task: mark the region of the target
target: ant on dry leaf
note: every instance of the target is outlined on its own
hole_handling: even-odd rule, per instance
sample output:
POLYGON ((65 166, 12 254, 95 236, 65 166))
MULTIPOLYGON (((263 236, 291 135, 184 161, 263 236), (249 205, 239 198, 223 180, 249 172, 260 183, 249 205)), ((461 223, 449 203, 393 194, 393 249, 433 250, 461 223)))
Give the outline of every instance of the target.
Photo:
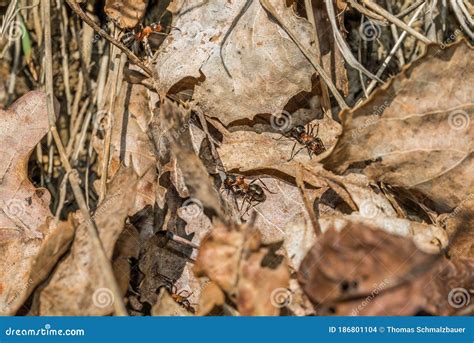
MULTIPOLYGON (((314 155, 316 156, 321 154, 325 152, 326 148, 322 140, 318 137, 319 131, 319 124, 314 125, 308 124, 306 126, 300 125, 293 127, 290 131, 283 135, 283 137, 290 138, 295 140, 292 150, 290 158, 289 157, 288 162, 294 159, 301 150, 306 149, 310 158, 314 155), (303 145, 300 149, 295 152, 297 144, 303 145), (313 132, 316 127, 316 133, 313 132)), ((280 138, 276 140, 280 140, 280 138)))
POLYGON ((244 215, 252 208, 256 205, 265 201, 266 199, 266 195, 264 189, 270 193, 275 194, 275 193, 270 191, 263 181, 259 177, 251 181, 247 181, 245 177, 241 175, 225 173, 225 177, 223 183, 224 188, 227 192, 227 194, 232 193, 236 196, 242 198, 242 204, 239 210, 242 211, 246 203, 248 204, 246 209, 243 215, 244 215), (258 180, 262 185, 255 184, 258 180))
POLYGON ((178 291, 176 284, 175 286, 175 281, 164 275, 160 274, 163 279, 165 279, 165 284, 161 286, 157 289, 157 294, 161 288, 165 288, 173 300, 189 312, 194 314, 195 310, 194 308, 188 299, 193 293, 183 289, 183 290, 178 291))

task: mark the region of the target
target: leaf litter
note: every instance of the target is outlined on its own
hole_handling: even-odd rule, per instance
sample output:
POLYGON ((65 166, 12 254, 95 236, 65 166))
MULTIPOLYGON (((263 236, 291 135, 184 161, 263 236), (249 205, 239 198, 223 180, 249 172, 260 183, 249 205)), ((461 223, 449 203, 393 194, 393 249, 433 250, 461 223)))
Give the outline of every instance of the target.
MULTIPOLYGON (((152 2, 108 1, 102 6, 82 5, 70 0, 51 9, 60 29, 52 31, 52 47, 65 56, 63 64, 56 51, 44 62, 53 66, 52 72, 42 69, 43 54, 33 11, 21 13, 30 36, 32 56, 14 49, 14 39, 0 39, 0 74, 10 81, 0 80, 0 255, 0 314, 7 315, 261 316, 294 315, 473 315, 474 269, 473 95, 472 43, 465 23, 455 16, 441 28, 424 16, 407 36, 394 37, 383 16, 353 2, 320 3, 273 0, 203 1, 198 4, 184 0, 152 2), (427 24, 438 30, 438 44, 424 45, 427 24), (363 15, 373 15, 372 32, 365 31, 363 15), (53 82, 47 83, 37 77, 39 70, 53 82), (385 81, 373 85, 367 75, 385 81), (102 244, 96 245, 92 227, 102 244)), ((388 11, 402 12, 406 7, 396 0, 388 11)), ((437 4, 432 13, 442 21, 443 4, 437 4)), ((406 23, 398 29, 410 27, 409 13, 399 17, 406 23)))

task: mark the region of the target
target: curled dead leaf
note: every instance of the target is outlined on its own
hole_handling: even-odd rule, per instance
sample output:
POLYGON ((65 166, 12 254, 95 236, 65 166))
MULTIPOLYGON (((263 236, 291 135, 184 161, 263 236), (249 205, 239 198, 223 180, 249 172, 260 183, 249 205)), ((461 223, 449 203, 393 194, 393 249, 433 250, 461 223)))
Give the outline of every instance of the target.
POLYGON ((426 55, 405 68, 402 73, 372 95, 366 102, 352 110, 343 111, 341 115, 343 122, 343 133, 330 156, 323 161, 326 167, 341 172, 352 164, 368 161, 368 165, 362 171, 372 179, 389 184, 419 191, 427 196, 436 203, 438 212, 444 212, 456 206, 474 192, 474 124, 474 106, 471 89, 474 78, 474 62, 472 58, 472 48, 465 41, 444 49, 437 46, 430 46, 426 55))

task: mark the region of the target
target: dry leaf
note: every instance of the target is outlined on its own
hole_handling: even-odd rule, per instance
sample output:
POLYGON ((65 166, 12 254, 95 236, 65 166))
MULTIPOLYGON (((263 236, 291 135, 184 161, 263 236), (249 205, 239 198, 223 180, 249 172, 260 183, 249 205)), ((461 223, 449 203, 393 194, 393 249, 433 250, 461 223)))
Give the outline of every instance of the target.
MULTIPOLYGON (((173 26, 180 28, 172 31, 161 47, 157 60, 157 75, 156 82, 160 93, 166 93, 175 85, 186 79, 194 78, 197 83, 194 94, 195 108, 208 116, 217 118, 226 124, 239 119, 251 118, 260 113, 280 113, 287 102, 300 91, 311 91, 311 77, 314 72, 313 68, 286 33, 271 19, 258 1, 253 1, 247 11, 240 19, 222 49, 223 59, 233 78, 228 76, 221 61, 220 52, 221 43, 234 20, 244 6, 247 0, 238 0, 231 2, 216 0, 209 0, 197 7, 193 3, 174 1, 168 9, 174 13, 173 26)), ((311 47, 312 33, 311 24, 305 19, 298 17, 279 0, 271 0, 272 4, 286 21, 287 26, 294 27, 299 39, 306 47, 311 47)))
MULTIPOLYGON (((256 220, 254 225, 259 228, 262 238, 262 244, 273 244, 283 240, 283 246, 290 265, 297 270, 305 255, 315 241, 315 235, 298 188, 286 182, 272 178, 262 177, 261 179, 272 193, 267 192, 265 201, 254 206, 243 218, 248 220, 254 210, 257 214, 256 220)), ((319 192, 316 190, 307 190, 307 194, 313 199, 319 192)), ((241 200, 238 200, 240 207, 241 200)))
POLYGON ((67 223, 56 224, 50 209, 50 195, 47 189, 37 188, 28 180, 27 171, 28 160, 33 149, 47 133, 49 129, 46 107, 46 94, 36 91, 29 93, 16 101, 8 111, 0 110, 0 147, 0 213, 0 314, 7 315, 13 315, 25 301, 34 288, 46 277, 57 261, 67 248, 74 231, 71 225, 67 223))
POLYGON ((112 258, 114 264, 112 264, 116 280, 122 295, 125 295, 130 282, 130 275, 131 271, 130 258, 138 259, 139 249, 139 232, 132 224, 126 224, 124 229, 118 238, 115 246, 112 258))
POLYGON ((450 244, 448 248, 448 255, 454 259, 461 257, 474 259, 474 194, 471 194, 468 198, 456 207, 451 213, 440 216, 439 221, 443 224, 445 224, 447 232, 450 238, 450 244))
POLYGON ((262 249, 245 258, 245 262, 241 264, 241 268, 238 282, 238 290, 236 299, 237 307, 240 313, 245 316, 275 316, 279 314, 281 308, 286 305, 291 295, 287 289, 290 277, 288 267, 284 262, 273 268, 262 266, 268 253, 267 249, 262 249))
MULTIPOLYGON (((223 135, 223 140, 218 149, 219 155, 226 170, 232 170, 237 169, 241 171, 258 170, 265 169, 270 167, 279 171, 279 165, 286 164, 294 168, 300 163, 303 163, 310 168, 316 167, 319 161, 328 154, 324 153, 320 155, 310 158, 307 149, 302 146, 293 139, 288 138, 278 133, 267 133, 269 132, 258 133, 250 131, 239 131, 230 133, 221 127, 221 132, 223 135), (294 153, 300 150, 298 154, 291 159, 294 146, 294 153)), ((340 124, 327 116, 320 120, 314 120, 308 124, 315 126, 319 125, 319 136, 328 150, 336 143, 336 138, 341 132, 340 124)), ((297 125, 289 115, 282 118, 282 122, 277 124, 273 123, 273 130, 280 128, 286 133, 297 125)), ((297 116, 297 113, 292 116, 297 116)))
POLYGON ((460 308, 450 304, 450 292, 457 287, 468 289, 474 280, 474 260, 468 260, 453 262, 446 260, 441 255, 429 255, 418 250, 411 240, 389 234, 368 225, 350 224, 338 233, 335 229, 328 229, 308 254, 302 264, 299 273, 299 280, 304 291, 318 308, 320 314, 351 315, 414 315, 423 310, 435 314, 453 314, 460 308))
POLYGON ((201 292, 201 296, 199 302, 198 313, 196 315, 203 316, 209 313, 217 306, 222 306, 225 301, 225 295, 216 283, 211 281, 206 283, 203 288, 201 292))
POLYGON ((165 288, 161 288, 159 293, 157 302, 152 308, 151 312, 152 316, 192 316, 192 314, 174 300, 165 288))
POLYGON ((104 10, 108 17, 114 21, 119 27, 123 29, 128 28, 133 28, 138 25, 141 20, 145 14, 146 8, 148 4, 148 0, 107 0, 105 6, 104 10))
MULTIPOLYGON (((80 223, 76 231, 75 239, 69 253, 57 266, 52 277, 38 295, 38 315, 107 315, 113 312, 114 297, 112 292, 107 286, 102 271, 96 261, 96 253, 92 247, 85 223, 80 223)), ((115 244, 123 229, 127 215, 135 200, 133 195, 136 190, 137 177, 132 169, 121 168, 108 186, 108 192, 104 200, 95 212, 94 217, 104 249, 108 257, 111 259, 115 244)))
POLYGON ((474 80, 474 63, 472 57, 472 48, 464 42, 445 49, 431 46, 426 56, 413 63, 387 85, 378 90, 362 105, 350 111, 344 111, 342 115, 344 131, 332 153, 324 162, 328 168, 342 171, 352 164, 365 161, 371 161, 364 169, 364 173, 374 180, 422 192, 434 201, 441 210, 445 211, 456 206, 474 192, 474 161, 473 147, 474 127, 471 123, 474 119, 474 107, 471 87, 474 80))
POLYGON ((321 217, 320 222, 321 228, 323 232, 333 228, 339 231, 348 226, 358 225, 363 226, 372 226, 391 234, 403 237, 407 237, 412 239, 417 248, 426 253, 439 253, 442 249, 447 247, 448 243, 448 237, 445 231, 438 226, 415 222, 407 219, 389 217, 378 215, 380 216, 368 217, 360 214, 354 213, 353 214, 340 216, 325 216, 321 217))
POLYGON ((194 270, 197 276, 207 276, 221 288, 236 303, 238 311, 243 315, 277 315, 281 307, 285 306, 286 299, 282 299, 282 295, 290 296, 287 289, 290 277, 287 264, 282 256, 275 255, 269 250, 261 246, 261 236, 258 230, 243 226, 228 227, 224 225, 217 225, 201 244, 194 270))
POLYGON ((175 104, 167 100, 161 105, 161 119, 155 117, 151 125, 151 131, 155 139, 155 142, 159 141, 160 131, 160 127, 159 120, 163 120, 167 126, 168 139, 170 140, 172 150, 176 158, 184 180, 192 196, 196 198, 200 203, 205 205, 210 208, 222 219, 224 218, 221 209, 220 198, 216 191, 203 163, 196 154, 194 150, 191 136, 189 130, 189 112, 175 104))
POLYGON ((340 299, 348 298, 370 294, 374 284, 384 283, 393 287, 410 277, 414 277, 421 272, 430 268, 431 264, 436 260, 436 256, 419 252, 411 241, 401 237, 393 236, 383 231, 360 225, 349 225, 338 233, 335 229, 328 230, 317 242, 302 262, 300 269, 300 283, 307 294, 314 303, 326 303, 340 299))

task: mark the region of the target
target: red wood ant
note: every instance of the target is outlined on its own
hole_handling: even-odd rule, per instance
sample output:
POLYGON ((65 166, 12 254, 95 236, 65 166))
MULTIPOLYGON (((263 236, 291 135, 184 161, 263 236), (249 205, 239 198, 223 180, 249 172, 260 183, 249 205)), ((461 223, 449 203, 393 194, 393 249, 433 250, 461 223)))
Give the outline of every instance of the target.
POLYGON ((190 292, 187 290, 183 290, 179 291, 173 281, 167 277, 161 274, 160 274, 166 281, 165 285, 159 287, 158 290, 162 288, 162 287, 166 288, 166 289, 174 301, 184 308, 188 311, 194 314, 195 310, 188 299, 193 293, 194 292, 190 292))
POLYGON ((248 203, 247 209, 244 213, 244 215, 253 207, 258 204, 264 202, 266 199, 266 195, 264 189, 270 193, 275 194, 275 193, 270 191, 263 181, 259 178, 253 180, 248 183, 244 176, 232 174, 227 174, 223 182, 224 187, 227 191, 232 193, 242 198, 242 206, 241 211, 243 208, 245 203, 248 203), (263 184, 263 188, 254 182, 259 181, 263 184))
POLYGON ((290 158, 288 162, 292 160, 302 150, 306 148, 310 158, 314 155, 319 155, 325 152, 326 148, 322 140, 318 137, 319 129, 319 124, 313 125, 308 124, 307 127, 302 125, 298 125, 292 128, 284 137, 288 137, 293 139, 296 141, 293 146, 290 158), (299 150, 295 151, 296 146, 298 143, 303 146, 299 150), (316 126, 316 133, 314 133, 314 129, 316 126))
POLYGON ((156 22, 146 26, 140 25, 139 28, 133 31, 125 33, 122 37, 121 40, 122 43, 129 48, 133 46, 138 43, 142 43, 144 46, 148 55, 151 56, 153 55, 149 42, 149 38, 154 34, 162 35, 165 36, 169 34, 164 31, 165 27, 160 22, 156 22))

